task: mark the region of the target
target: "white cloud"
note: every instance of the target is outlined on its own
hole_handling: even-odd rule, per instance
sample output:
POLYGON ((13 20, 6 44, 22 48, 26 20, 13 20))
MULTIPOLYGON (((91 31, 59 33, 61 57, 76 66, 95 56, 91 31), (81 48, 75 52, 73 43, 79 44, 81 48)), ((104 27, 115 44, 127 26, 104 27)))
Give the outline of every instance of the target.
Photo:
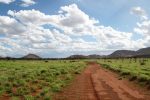
POLYGON ((0 0, 0 3, 9 4, 15 1, 16 0, 0 0))
MULTIPOLYGON (((72 4, 72 5, 61 7, 57 14, 55 15, 48 15, 41 12, 37 10, 23 10, 17 11, 19 12, 9 10, 8 13, 9 16, 0 16, 0 34, 5 34, 7 39, 3 40, 3 43, 5 40, 11 42, 7 43, 13 47, 10 49, 16 53, 20 51, 23 51, 24 53, 31 52, 40 52, 44 51, 51 52, 52 50, 56 52, 65 52, 63 51, 72 52, 91 52, 96 51, 100 52, 105 50, 110 51, 118 49, 133 49, 137 48, 137 41, 132 40, 132 37, 133 33, 123 32, 119 31, 115 29, 110 26, 107 27, 100 24, 96 19, 92 18, 81 10, 80 10, 76 4, 72 4), (89 41, 84 38, 87 35, 94 37, 95 41, 89 41), (45 26, 50 26, 50 28, 46 28, 45 26), (16 46, 18 48, 15 48, 15 44, 16 46)), ((144 44, 140 44, 140 46, 144 46, 145 42, 141 42, 144 44)), ((143 25, 139 24, 140 28, 143 25)), ((5 47, 8 48, 10 47, 5 47)))
POLYGON ((145 10, 140 7, 137 7, 137 15, 138 15, 143 19, 139 22, 137 22, 137 26, 134 28, 134 32, 139 34, 139 36, 140 34, 142 38, 136 41, 136 42, 140 44, 137 45, 140 45, 144 47, 150 46, 149 44, 150 40, 150 20, 147 16, 147 14, 145 10))
POLYGON ((13 18, 11 18, 7 16, 0 16, 0 34, 4 34, 8 35, 9 33, 9 35, 18 34, 23 34, 26 29, 26 27, 20 23, 18 23, 18 21, 13 18))
POLYGON ((150 36, 150 20, 147 16, 146 11, 140 7, 134 7, 133 10, 135 13, 133 13, 139 15, 139 16, 144 18, 145 15, 145 19, 144 19, 139 22, 137 22, 137 27, 134 28, 134 31, 146 37, 149 36, 150 36))
POLYGON ((60 23, 62 26, 73 27, 79 27, 83 25, 88 25, 99 23, 93 19, 90 19, 90 17, 78 8, 76 4, 72 4, 72 5, 61 7, 61 10, 63 15, 62 16, 62 20, 61 18, 60 23))
POLYGON ((137 23, 137 27, 133 29, 135 30, 134 31, 145 36, 150 36, 150 20, 145 20, 147 21, 142 21, 141 23, 137 23))
POLYGON ((10 10, 9 9, 8 14, 12 16, 13 17, 14 17, 22 23, 26 25, 42 25, 46 24, 50 22, 52 22, 53 19, 51 17, 53 16, 47 15, 46 15, 43 13, 37 10, 31 9, 33 10, 21 10, 18 12, 17 12, 10 10))
POLYGON ((37 3, 33 0, 20 0, 22 1, 21 6, 26 7, 36 4, 37 3))
POLYGON ((145 19, 143 20, 148 19, 147 15, 145 11, 145 10, 140 7, 133 7, 131 10, 131 14, 134 14, 141 17, 141 19, 145 19))

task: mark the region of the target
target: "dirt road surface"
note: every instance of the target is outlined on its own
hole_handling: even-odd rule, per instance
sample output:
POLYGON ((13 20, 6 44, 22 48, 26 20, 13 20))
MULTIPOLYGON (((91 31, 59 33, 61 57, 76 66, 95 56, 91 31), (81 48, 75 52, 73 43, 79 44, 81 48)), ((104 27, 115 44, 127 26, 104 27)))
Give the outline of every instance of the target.
POLYGON ((75 80, 61 92, 57 94, 54 96, 54 100, 150 100, 150 91, 142 89, 141 89, 133 84, 132 84, 127 80, 120 80, 118 75, 101 67, 97 64, 93 62, 91 64, 90 62, 87 68, 86 68, 84 72, 83 72, 75 78, 75 80))

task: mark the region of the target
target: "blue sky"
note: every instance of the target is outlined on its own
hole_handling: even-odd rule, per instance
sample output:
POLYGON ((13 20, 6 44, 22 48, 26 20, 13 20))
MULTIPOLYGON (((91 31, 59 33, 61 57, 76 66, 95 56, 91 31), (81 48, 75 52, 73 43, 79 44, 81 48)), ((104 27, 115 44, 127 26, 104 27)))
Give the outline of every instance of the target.
POLYGON ((35 53, 41 56, 46 57, 63 57, 68 56, 71 54, 94 54, 92 53, 101 54, 108 54, 116 50, 121 49, 126 49, 137 50, 137 49, 150 46, 149 42, 150 40, 150 24, 149 20, 150 10, 150 0, 0 0, 0 42, 1 40, 0 46, 1 56, 13 56, 18 57, 30 53, 35 53), (28 45, 28 47, 25 46, 28 45))

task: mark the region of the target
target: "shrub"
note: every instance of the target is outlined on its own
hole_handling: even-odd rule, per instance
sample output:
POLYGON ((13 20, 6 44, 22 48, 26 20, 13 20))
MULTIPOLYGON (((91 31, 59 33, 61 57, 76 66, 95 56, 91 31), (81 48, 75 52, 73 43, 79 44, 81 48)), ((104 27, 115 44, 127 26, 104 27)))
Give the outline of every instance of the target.
POLYGON ((19 87, 18 89, 17 87, 16 95, 21 96, 28 94, 30 92, 28 88, 24 87, 19 87))
POLYGON ((131 76, 129 79, 129 81, 133 81, 137 79, 137 76, 131 76))
POLYGON ((51 86, 52 93, 53 92, 59 92, 61 88, 61 85, 59 84, 55 84, 51 86))
POLYGON ((22 79, 18 79, 16 82, 16 86, 19 87, 20 86, 24 86, 26 82, 24 82, 26 81, 22 79))
POLYGON ((143 62, 141 62, 140 65, 145 65, 145 63, 143 62))
POLYGON ((46 70, 41 70, 41 74, 46 72, 46 70))
POLYGON ((46 94, 43 90, 40 94, 40 96, 44 96, 46 94))
POLYGON ((36 87, 30 87, 30 91, 32 92, 36 92, 36 87))
POLYGON ((22 78, 26 78, 27 76, 27 74, 25 72, 22 76, 22 78))
POLYGON ((20 100, 20 98, 15 96, 14 96, 10 99, 13 100, 20 100))
POLYGON ((35 80, 32 80, 33 85, 34 84, 38 83, 38 80, 34 79, 35 80))
POLYGON ((49 61, 46 60, 45 62, 47 63, 49 61))
POLYGON ((50 89, 48 88, 44 88, 41 92, 40 94, 42 97, 49 93, 50 91, 50 89))
POLYGON ((142 77, 144 76, 138 78, 139 83, 140 82, 145 82, 149 79, 146 77, 142 77))
POLYGON ((61 72, 61 74, 67 74, 68 72, 64 69, 62 69, 61 72))
POLYGON ((12 93, 12 87, 5 87, 5 91, 8 93, 12 93))
POLYGON ((78 69, 76 69, 74 73, 75 74, 80 74, 80 70, 78 69))
POLYGON ((42 89, 44 87, 40 84, 38 84, 38 89, 42 89))
POLYGON ((52 100, 51 96, 46 96, 45 95, 44 100, 52 100))
POLYGON ((67 80, 71 80, 72 79, 72 75, 71 74, 67 74, 66 79, 67 80))
POLYGON ((12 85, 9 83, 5 83, 4 86, 6 92, 8 93, 12 93, 12 85))
POLYGON ((13 81, 16 79, 12 76, 9 76, 8 79, 8 81, 12 82, 13 81))
POLYGON ((25 95, 24 98, 26 100, 36 100, 35 97, 34 97, 31 95, 25 95))
POLYGON ((121 74, 122 76, 129 75, 130 75, 130 72, 126 71, 122 71, 121 74))
POLYGON ((45 80, 47 82, 51 82, 55 80, 51 77, 46 77, 45 80))
POLYGON ((37 94, 35 98, 37 99, 35 100, 39 100, 40 96, 41 97, 38 93, 38 96, 37 94))
POLYGON ((0 86, 0 97, 2 95, 4 91, 3 87, 0 86))

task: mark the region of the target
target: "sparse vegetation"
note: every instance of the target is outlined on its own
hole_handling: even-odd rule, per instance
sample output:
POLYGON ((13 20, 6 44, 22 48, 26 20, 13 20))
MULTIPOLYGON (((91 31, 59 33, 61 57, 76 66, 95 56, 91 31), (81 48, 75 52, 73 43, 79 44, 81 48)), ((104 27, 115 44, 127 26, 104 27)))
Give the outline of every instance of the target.
POLYGON ((84 68, 85 67, 85 63, 82 61, 59 60, 58 61, 46 60, 47 61, 41 60, 11 60, 7 61, 5 60, 1 60, 0 63, 0 74, 1 72, 0 79, 0 99, 4 97, 4 95, 8 95, 12 100, 19 100, 20 98, 24 98, 24 100, 37 100, 35 99, 44 100, 50 100, 54 93, 61 91, 62 88, 72 80, 75 75, 80 73, 84 68))
POLYGON ((113 71, 118 72, 121 76, 129 78, 130 81, 135 81, 135 80, 139 83, 150 85, 150 84, 146 84, 149 82, 150 82, 150 59, 146 58, 122 58, 118 59, 105 59, 97 60, 98 63, 102 65, 102 67, 104 67, 113 71))

